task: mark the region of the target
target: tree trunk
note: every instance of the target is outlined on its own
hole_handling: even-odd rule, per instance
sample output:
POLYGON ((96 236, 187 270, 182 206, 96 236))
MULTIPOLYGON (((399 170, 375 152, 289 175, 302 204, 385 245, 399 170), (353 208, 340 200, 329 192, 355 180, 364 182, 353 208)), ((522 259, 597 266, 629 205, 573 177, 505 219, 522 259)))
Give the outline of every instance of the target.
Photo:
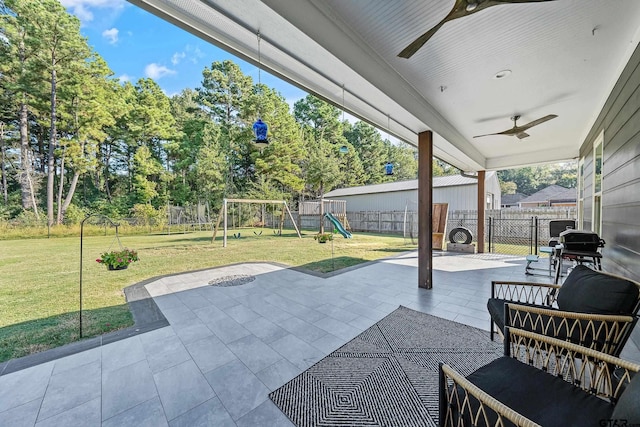
POLYGON ((5 167, 6 157, 5 153, 4 130, 4 123, 0 123, 0 150, 1 154, 0 163, 0 169, 2 182, 3 194, 3 199, 6 206, 8 203, 8 196, 7 181, 5 167))
POLYGON ((56 126, 56 76, 55 61, 52 59, 51 84, 51 110, 50 137, 47 164, 47 217, 48 225, 51 226, 54 224, 54 192, 55 170, 55 157, 56 135, 57 131, 56 126))
POLYGON ((65 161, 65 156, 63 152, 60 164, 60 174, 58 182, 57 208, 57 213, 56 224, 59 225, 62 223, 62 199, 64 183, 65 161))
POLYGON ((76 189, 80 174, 76 171, 73 176, 70 185, 69 190, 66 197, 64 202, 62 205, 62 213, 60 223, 64 219, 67 210, 71 202, 76 189))
POLYGON ((23 102, 20 106, 19 113, 20 146, 21 156, 21 170, 19 179, 20 183, 22 200, 22 207, 26 210, 33 209, 37 219, 39 219, 35 197, 33 193, 33 188, 30 171, 31 171, 31 164, 29 160, 29 147, 28 124, 28 113, 27 104, 23 102))
MULTIPOLYGON (((103 177, 104 183, 104 189, 107 196, 107 199, 110 203, 112 200, 109 183, 110 175, 110 169, 111 149, 111 145, 106 145, 105 149, 106 153, 105 153, 103 161, 104 167, 103 177)), ((101 181, 100 182, 99 172, 96 172, 96 184, 96 188, 102 188, 101 181)), ((96 171, 100 170, 96 168, 96 171)))
MULTIPOLYGON (((37 146, 38 148, 37 153, 34 153, 34 160, 37 156, 38 162, 37 161, 38 170, 41 174, 45 174, 45 169, 47 154, 46 156, 44 145, 45 131, 40 131, 37 135, 37 146)), ((35 170, 36 165, 34 165, 35 170)))

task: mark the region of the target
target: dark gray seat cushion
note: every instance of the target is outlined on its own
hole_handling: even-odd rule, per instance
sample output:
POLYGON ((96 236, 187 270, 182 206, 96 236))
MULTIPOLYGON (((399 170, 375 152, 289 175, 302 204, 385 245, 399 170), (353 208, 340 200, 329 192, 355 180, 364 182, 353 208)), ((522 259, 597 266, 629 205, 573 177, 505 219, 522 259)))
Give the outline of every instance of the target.
POLYGON ((626 420, 628 425, 640 425, 640 373, 637 373, 628 385, 623 393, 620 397, 611 417, 613 419, 622 420, 626 420))
POLYGON ((578 264, 566 278, 558 294, 557 303, 560 310, 596 314, 632 314, 638 298, 639 289, 637 285, 630 281, 599 272, 578 264))
POLYGON ((579 427, 598 426, 601 419, 611 419, 614 408, 612 404, 602 399, 585 392, 560 378, 554 376, 510 357, 501 357, 477 370, 467 377, 469 381, 510 408, 537 423, 546 427, 561 426, 575 426, 579 427))

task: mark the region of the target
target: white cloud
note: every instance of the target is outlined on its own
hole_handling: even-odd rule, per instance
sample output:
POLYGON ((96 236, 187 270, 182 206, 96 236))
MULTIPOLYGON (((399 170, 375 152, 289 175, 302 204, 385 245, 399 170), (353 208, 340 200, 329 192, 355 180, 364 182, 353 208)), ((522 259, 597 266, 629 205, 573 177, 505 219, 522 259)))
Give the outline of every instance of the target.
POLYGON ((187 45, 185 49, 186 51, 189 55, 189 60, 194 64, 198 63, 199 59, 203 58, 205 55, 200 49, 198 46, 192 47, 191 45, 187 45))
POLYGON ((171 59, 171 63, 174 65, 176 65, 181 62, 181 60, 185 58, 186 57, 186 53, 184 52, 178 52, 174 53, 171 59))
POLYGON ((167 75, 171 75, 176 74, 176 71, 155 63, 150 63, 145 68, 145 75, 150 78, 157 80, 167 75))
POLYGON ((90 22, 95 18, 92 9, 98 8, 118 10, 123 8, 125 4, 125 0, 60 0, 60 2, 65 8, 70 9, 72 13, 78 17, 83 22, 90 22))
POLYGON ((118 79, 120 82, 121 83, 130 82, 132 79, 129 75, 125 74, 123 74, 119 76, 118 79))
POLYGON ((201 58, 205 57, 205 54, 201 51, 199 47, 196 46, 186 45, 183 51, 174 53, 171 59, 172 64, 177 65, 185 59, 194 64, 197 64, 201 58))
POLYGON ((119 30, 116 27, 109 29, 102 32, 102 36, 108 40, 110 44, 116 44, 118 41, 119 30))

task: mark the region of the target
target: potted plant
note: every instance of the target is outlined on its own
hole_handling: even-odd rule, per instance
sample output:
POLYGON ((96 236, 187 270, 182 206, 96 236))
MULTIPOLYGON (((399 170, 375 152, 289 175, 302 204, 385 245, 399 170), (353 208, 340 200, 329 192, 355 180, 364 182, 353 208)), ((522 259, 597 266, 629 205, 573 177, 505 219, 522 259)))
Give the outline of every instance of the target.
POLYGON ((96 259, 97 262, 103 264, 107 266, 108 270, 122 270, 128 268, 130 263, 135 262, 139 260, 138 255, 136 251, 125 248, 120 250, 107 252, 103 253, 100 258, 96 259))
POLYGON ((325 243, 328 241, 333 240, 333 235, 330 233, 319 233, 314 236, 314 239, 318 241, 318 243, 325 243))

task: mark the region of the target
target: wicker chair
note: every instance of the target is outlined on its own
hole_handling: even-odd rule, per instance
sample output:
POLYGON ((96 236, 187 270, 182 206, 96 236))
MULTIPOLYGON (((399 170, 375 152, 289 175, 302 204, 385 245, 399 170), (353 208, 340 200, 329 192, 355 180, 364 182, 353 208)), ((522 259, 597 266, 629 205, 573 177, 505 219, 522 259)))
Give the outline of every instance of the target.
POLYGON ((616 356, 620 354, 638 319, 637 315, 640 308, 640 284, 631 280, 578 265, 567 277, 563 285, 543 284, 526 282, 492 281, 491 297, 486 304, 491 317, 490 332, 492 341, 497 330, 501 335, 504 326, 512 326, 565 340, 616 356))
POLYGON ((640 369, 639 365, 575 344, 527 331, 506 327, 504 356, 482 367, 465 377, 448 365, 440 363, 439 406, 439 425, 449 427, 474 426, 564 426, 638 425, 640 421, 640 375, 636 375, 640 369))

